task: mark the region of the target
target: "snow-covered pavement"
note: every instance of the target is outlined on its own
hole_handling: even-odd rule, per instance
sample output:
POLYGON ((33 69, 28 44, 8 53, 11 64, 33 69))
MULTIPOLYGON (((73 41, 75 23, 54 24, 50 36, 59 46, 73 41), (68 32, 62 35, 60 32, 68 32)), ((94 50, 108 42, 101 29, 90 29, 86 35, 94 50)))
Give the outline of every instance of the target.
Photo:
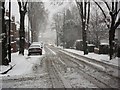
POLYGON ((4 73, 6 71, 11 68, 11 65, 3 66, 5 65, 0 65, 0 73, 4 73))
POLYGON ((100 54, 90 53, 87 55, 83 55, 83 51, 76 50, 72 49, 63 49, 69 52, 71 52, 82 56, 90 58, 96 60, 106 63, 117 66, 120 66, 120 62, 119 64, 120 58, 116 57, 115 59, 109 60, 109 55, 100 54))
POLYGON ((43 48, 43 55, 39 56, 41 55, 35 55, 37 56, 33 55, 35 56, 30 55, 32 56, 27 56, 27 52, 28 53, 26 49, 25 51, 25 55, 23 56, 24 55, 19 55, 17 51, 17 53, 12 53, 11 58, 11 63, 10 64, 9 66, 1 66, 1 70, 2 68, 1 72, 6 70, 10 68, 10 66, 11 65, 14 67, 6 74, 0 74, 0 76, 5 76, 20 75, 27 74, 31 73, 33 65, 38 63, 38 61, 39 63, 41 59, 42 61, 43 56, 44 58, 45 52, 43 48))

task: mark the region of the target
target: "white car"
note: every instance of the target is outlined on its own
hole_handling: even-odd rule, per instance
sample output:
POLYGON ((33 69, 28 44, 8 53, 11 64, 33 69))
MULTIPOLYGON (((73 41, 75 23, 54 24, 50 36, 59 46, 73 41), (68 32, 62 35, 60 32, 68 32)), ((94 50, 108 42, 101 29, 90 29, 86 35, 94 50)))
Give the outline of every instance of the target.
POLYGON ((28 51, 28 56, 32 55, 33 54, 37 54, 42 55, 42 49, 40 44, 38 43, 32 43, 29 48, 28 51))

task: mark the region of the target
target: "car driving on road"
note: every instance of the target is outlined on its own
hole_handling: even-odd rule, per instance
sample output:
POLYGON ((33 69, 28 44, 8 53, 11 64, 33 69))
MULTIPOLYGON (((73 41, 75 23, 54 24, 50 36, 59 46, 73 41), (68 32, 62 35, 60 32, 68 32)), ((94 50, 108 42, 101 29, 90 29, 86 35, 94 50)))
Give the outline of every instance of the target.
POLYGON ((38 42, 39 43, 35 42, 31 44, 28 50, 28 56, 29 56, 33 54, 37 54, 42 55, 42 51, 41 44, 38 42))

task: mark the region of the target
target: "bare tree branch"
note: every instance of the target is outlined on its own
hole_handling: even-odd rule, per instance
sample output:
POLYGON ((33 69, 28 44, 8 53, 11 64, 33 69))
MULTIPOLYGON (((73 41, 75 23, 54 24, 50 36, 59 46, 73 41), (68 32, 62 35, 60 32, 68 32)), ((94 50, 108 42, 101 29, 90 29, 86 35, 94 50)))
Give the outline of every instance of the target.
POLYGON ((105 18, 105 20, 104 20, 108 28, 109 28, 109 26, 106 19, 107 19, 107 17, 104 11, 100 5, 97 3, 99 2, 97 2, 94 0, 93 0, 100 9, 102 12, 105 18))
POLYGON ((112 0, 112 11, 110 11, 111 21, 111 27, 114 26, 116 18, 115 11, 115 4, 114 0, 112 0))
POLYGON ((88 29, 90 16, 90 0, 88 2, 88 11, 87 22, 87 31, 88 29))
POLYGON ((79 1, 75 0, 80 14, 82 16, 80 16, 83 23, 83 7, 82 2, 77 2, 79 1))
POLYGON ((110 7, 106 1, 107 0, 103 0, 103 1, 107 7, 109 11, 111 10, 110 7))
POLYGON ((22 3, 22 7, 24 7, 24 1, 20 2, 22 3))
POLYGON ((80 8, 81 16, 82 24, 83 22, 83 3, 81 2, 79 2, 80 8))
POLYGON ((24 8, 25 7, 27 7, 28 0, 25 2, 24 8))
POLYGON ((100 9, 102 12, 105 18, 107 18, 107 17, 104 11, 100 5, 97 3, 99 2, 97 2, 94 0, 93 0, 100 9))
POLYGON ((117 15, 120 11, 120 7, 119 9, 116 13, 117 15))
POLYGON ((115 12, 117 12, 118 8, 118 4, 117 0, 115 2, 115 12))
POLYGON ((80 18, 82 15, 80 8, 80 4, 81 3, 77 2, 77 0, 75 0, 77 5, 77 7, 79 11, 80 14, 78 15, 81 15, 80 18))
POLYGON ((26 0, 24 7, 25 14, 27 11, 27 4, 28 2, 26 0))
POLYGON ((19 13, 21 10, 21 6, 22 8, 20 0, 16 0, 18 1, 19 9, 19 13))
POLYGON ((120 24, 120 16, 114 27, 116 29, 120 24))
POLYGON ((115 4, 114 0, 112 0, 112 13, 114 10, 114 4, 115 4))
POLYGON ((84 19, 86 23, 86 15, 87 17, 86 12, 87 7, 86 9, 87 3, 88 2, 84 2, 84 19))
MULTIPOLYGON (((118 8, 118 4, 117 0, 115 0, 115 9, 113 13, 114 14, 113 17, 114 15, 114 20, 116 21, 118 15, 117 12, 118 8)), ((115 23, 115 22, 114 22, 114 23, 115 23)))

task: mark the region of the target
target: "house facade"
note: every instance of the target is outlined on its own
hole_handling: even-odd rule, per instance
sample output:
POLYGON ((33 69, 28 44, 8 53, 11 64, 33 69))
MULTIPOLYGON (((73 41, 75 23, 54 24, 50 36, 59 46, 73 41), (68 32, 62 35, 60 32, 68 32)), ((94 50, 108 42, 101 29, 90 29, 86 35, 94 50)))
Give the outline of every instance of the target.
MULTIPOLYGON (((16 38, 17 38, 16 31, 17 33, 16 28, 15 18, 16 17, 12 16, 11 21, 11 27, 10 31, 11 45, 11 52, 16 52, 17 50, 17 45, 16 38)), ((9 21, 6 25, 7 29, 6 27, 7 31, 7 36, 10 36, 8 35, 9 27, 9 21)), ((6 11, 6 13, 5 17, 8 18, 9 16, 9 11, 6 11)), ((8 39, 7 41, 9 41, 8 39)), ((7 22, 7 19, 6 20, 7 22)))

